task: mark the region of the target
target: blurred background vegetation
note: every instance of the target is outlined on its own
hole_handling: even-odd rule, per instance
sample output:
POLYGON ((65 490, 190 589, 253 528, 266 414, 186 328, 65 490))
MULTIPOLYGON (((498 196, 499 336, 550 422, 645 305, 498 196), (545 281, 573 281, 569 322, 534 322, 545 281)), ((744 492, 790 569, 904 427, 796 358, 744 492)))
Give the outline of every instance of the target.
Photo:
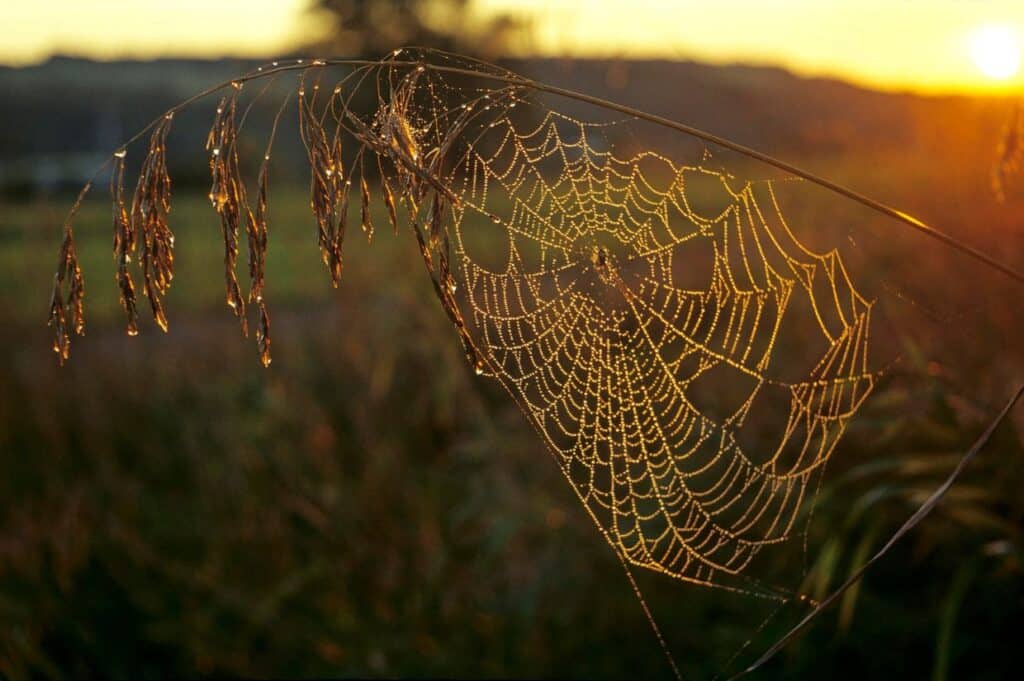
MULTIPOLYGON (((58 370, 43 323, 63 215, 84 175, 148 119, 187 95, 249 68, 249 62, 181 60, 100 63, 64 58, 0 73, 0 397, 0 675, 6 677, 327 676, 665 678, 670 672, 623 573, 525 420, 497 384, 475 377, 429 287, 412 239, 382 232, 372 246, 350 238, 343 286, 333 291, 319 263, 298 145, 275 152, 268 296, 275 332, 273 366, 264 371, 221 303, 219 232, 205 195, 204 134, 212 105, 176 119, 171 154, 179 271, 168 298, 172 327, 166 337, 149 324, 138 338, 126 338, 112 278, 108 208, 102 188, 78 218, 78 240, 87 278, 90 323, 67 368, 58 370)), ((865 560, 942 480, 1023 374, 1020 291, 877 216, 808 189, 786 212, 793 223, 836 230, 862 253, 857 272, 893 304, 891 336, 905 354, 847 433, 822 488, 811 527, 803 590, 819 598, 865 560)), ((934 222, 1013 263, 1024 260, 1024 222, 1019 191, 1001 206, 992 199, 988 175, 1008 105, 1006 99, 882 94, 832 80, 798 78, 780 69, 661 61, 521 59, 505 62, 517 71, 675 118, 792 159, 934 222)), ((1024 610, 1024 451, 1020 408, 938 510, 804 636, 758 675, 764 678, 1007 678, 1024 663, 1017 630, 1024 610)), ((800 613, 751 598, 641 574, 637 577, 686 678, 710 678, 765 647, 800 613)), ((338 22, 331 52, 373 55, 401 43, 426 44, 491 56, 527 28, 512 16, 469 31, 457 22, 467 3, 322 1, 338 22)), ((766 575, 803 556, 796 545, 766 575)), ((257 133, 242 155, 262 153, 257 133)))

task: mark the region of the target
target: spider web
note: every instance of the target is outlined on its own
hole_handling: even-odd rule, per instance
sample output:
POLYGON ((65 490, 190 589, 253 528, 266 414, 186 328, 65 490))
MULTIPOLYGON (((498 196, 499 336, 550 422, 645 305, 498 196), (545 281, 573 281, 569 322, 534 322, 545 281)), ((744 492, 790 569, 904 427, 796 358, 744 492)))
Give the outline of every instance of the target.
POLYGON ((417 145, 449 156, 432 163, 452 206, 442 240, 432 233, 431 247, 452 252, 438 278, 477 371, 495 377, 516 400, 609 544, 627 563, 691 582, 743 590, 744 572, 761 550, 801 535, 798 519, 842 433, 876 383, 867 355, 872 304, 858 293, 837 251, 818 253, 804 246, 785 222, 771 181, 744 182, 705 163, 681 164, 649 149, 620 154, 614 140, 632 122, 592 123, 558 112, 513 89, 457 89, 428 75, 405 76, 397 87, 417 145), (800 368, 778 366, 814 343, 783 347, 786 324, 817 336, 819 350, 800 368), (774 408, 786 403, 782 426, 767 438, 755 412, 774 408))
MULTIPOLYGON (((761 551, 802 535, 806 554, 806 504, 847 427, 880 375, 868 362, 872 303, 857 291, 837 250, 818 252, 800 242, 782 214, 772 181, 744 181, 712 165, 706 148, 699 162, 680 162, 666 150, 672 145, 629 137, 636 120, 601 122, 554 109, 507 70, 442 53, 398 50, 388 59, 356 66, 331 88, 319 89, 327 62, 303 64, 297 96, 301 135, 311 168, 311 198, 322 256, 336 286, 343 267, 342 249, 353 186, 359 197, 362 231, 373 237, 367 169, 375 171, 390 220, 398 230, 397 203, 404 203, 436 292, 477 372, 498 379, 535 427, 580 501, 625 565, 631 564, 695 583, 772 594, 745 573, 761 551), (355 138, 357 149, 346 154, 343 138, 355 138)), ((257 338, 264 363, 269 363, 269 322, 262 298, 266 221, 266 172, 273 132, 262 162, 255 211, 246 199, 234 142, 249 108, 235 124, 240 80, 222 98, 210 136, 213 205, 222 217, 228 304, 244 323, 245 307, 235 274, 241 227, 245 224, 250 254, 250 301, 261 310, 257 338)), ((79 268, 68 226, 52 306, 61 357, 67 357, 67 316, 81 333, 79 268), (73 285, 64 303, 65 279, 73 285)), ((154 130, 146 167, 157 168, 160 182, 140 184, 132 203, 160 201, 159 189, 168 184, 162 153, 170 112, 154 130)), ((123 212, 123 152, 119 152, 111 186, 126 254, 133 248, 130 234, 149 229, 123 212)), ((122 301, 134 324, 134 290, 129 276, 122 283, 122 301)), ((165 256, 168 269, 174 260, 145 240, 142 259, 165 256)), ((146 288, 156 316, 166 330, 159 297, 146 288)))

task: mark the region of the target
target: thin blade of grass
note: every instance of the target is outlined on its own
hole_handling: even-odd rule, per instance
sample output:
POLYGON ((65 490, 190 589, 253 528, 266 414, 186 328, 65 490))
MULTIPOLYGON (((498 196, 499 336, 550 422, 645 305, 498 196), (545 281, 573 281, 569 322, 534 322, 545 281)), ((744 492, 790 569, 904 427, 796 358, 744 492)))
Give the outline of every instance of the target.
POLYGON ((755 671, 771 659, 783 648, 806 629, 810 623, 833 604, 852 586, 860 580, 870 567, 887 554, 896 543, 931 513, 969 464, 984 447, 1024 393, 1024 385, 1021 385, 990 424, 972 446, 960 459, 956 466, 946 479, 918 508, 874 555, 858 569, 839 587, 807 613, 800 621, 751 664, 730 679, 738 679, 755 671))

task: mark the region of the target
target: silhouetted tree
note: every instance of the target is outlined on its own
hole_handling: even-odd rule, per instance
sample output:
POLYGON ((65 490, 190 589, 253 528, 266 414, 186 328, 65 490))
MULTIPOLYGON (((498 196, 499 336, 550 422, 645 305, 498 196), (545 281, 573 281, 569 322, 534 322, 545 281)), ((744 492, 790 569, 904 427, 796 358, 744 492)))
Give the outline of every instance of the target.
POLYGON ((487 57, 497 57, 515 40, 523 36, 525 25, 522 18, 509 14, 482 16, 473 10, 473 0, 317 0, 316 10, 325 12, 334 25, 324 46, 334 54, 352 56, 378 56, 399 46, 414 46, 430 47, 487 57))

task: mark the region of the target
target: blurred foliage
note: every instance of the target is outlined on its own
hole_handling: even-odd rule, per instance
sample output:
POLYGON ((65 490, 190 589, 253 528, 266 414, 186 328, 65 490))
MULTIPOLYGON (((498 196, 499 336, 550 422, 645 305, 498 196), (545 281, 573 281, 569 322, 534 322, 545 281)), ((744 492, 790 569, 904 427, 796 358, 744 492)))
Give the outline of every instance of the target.
MULTIPOLYGON (((412 240, 381 233, 371 248, 355 237, 348 242, 344 285, 332 293, 317 258, 305 197, 280 191, 273 202, 268 296, 275 333, 275 362, 265 371, 222 303, 215 217, 202 197, 186 198, 174 207, 181 268, 170 297, 171 335, 161 336, 150 324, 136 340, 124 337, 110 270, 105 200, 86 205, 78 233, 87 272, 91 325, 67 368, 58 370, 40 322, 61 217, 51 204, 7 204, 0 230, 0 493, 0 674, 6 677, 343 676, 531 676, 588 678, 667 677, 670 672, 622 571, 522 416, 494 383, 474 377, 428 286, 412 240)), ((1007 423, 931 518, 894 550, 849 596, 759 674, 760 678, 1006 677, 1023 662, 1016 629, 1024 608, 1022 524, 1024 472, 1020 432, 1007 423)), ((893 370, 842 442, 814 513, 804 591, 819 597, 835 586, 885 539, 941 481, 993 412, 977 393, 964 394, 958 377, 910 346, 910 361, 893 370)), ((641 574, 636 576, 687 678, 709 678, 771 643, 801 614, 758 599, 641 574)), ((796 547, 771 554, 758 577, 770 581, 801 553, 796 547)), ((992 352, 988 370, 999 372, 999 354, 992 352)))
POLYGON ((378 57, 402 46, 428 47, 493 59, 504 55, 509 46, 525 35, 523 18, 510 13, 482 15, 471 0, 316 0, 315 10, 327 15, 332 24, 326 47, 335 55, 378 57))

